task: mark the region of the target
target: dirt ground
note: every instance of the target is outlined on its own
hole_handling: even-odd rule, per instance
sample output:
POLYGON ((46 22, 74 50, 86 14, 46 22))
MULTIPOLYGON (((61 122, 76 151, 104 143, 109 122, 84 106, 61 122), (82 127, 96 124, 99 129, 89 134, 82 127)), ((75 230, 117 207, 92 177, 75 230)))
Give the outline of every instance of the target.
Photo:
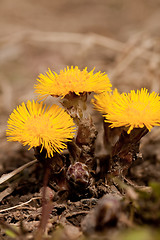
MULTIPOLYGON (((152 91, 160 92, 160 0, 153 0, 97 0, 62 0, 56 1, 32 0, 0 0, 0 7, 0 177, 35 159, 33 151, 29 151, 19 143, 7 142, 5 134, 8 116, 18 104, 36 98, 33 88, 39 73, 44 73, 49 67, 57 72, 67 66, 77 66, 81 69, 87 66, 89 70, 93 69, 107 73, 114 88, 118 88, 120 92, 145 87, 152 91)), ((156 239, 160 239, 159 227, 160 221, 160 129, 156 127, 142 139, 140 147, 143 157, 133 164, 127 176, 127 180, 121 187, 125 189, 125 193, 117 187, 119 183, 108 186, 104 181, 98 182, 95 188, 98 194, 85 197, 77 200, 60 198, 60 200, 55 201, 46 230, 46 239, 68 240, 89 239, 113 239, 128 240, 133 239, 144 240, 156 239), (105 216, 105 210, 110 209, 105 216), (109 221, 116 218, 116 222, 109 221)), ((37 163, 35 163, 4 183, 0 183, 0 239, 33 239, 40 222, 42 209, 41 194, 42 196, 43 168, 37 163)), ((96 143, 95 157, 101 157, 106 152, 102 143, 103 133, 102 120, 99 113, 95 112, 90 104, 89 109, 93 116, 98 132, 96 143)), ((54 189, 50 186, 48 195, 55 195, 54 189)), ((46 102, 51 103, 58 101, 50 97, 46 102)))

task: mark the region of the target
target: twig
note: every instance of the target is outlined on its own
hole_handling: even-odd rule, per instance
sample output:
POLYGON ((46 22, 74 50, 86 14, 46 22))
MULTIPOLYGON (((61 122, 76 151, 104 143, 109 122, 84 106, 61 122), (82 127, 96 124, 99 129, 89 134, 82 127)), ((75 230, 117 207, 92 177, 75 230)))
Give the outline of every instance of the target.
POLYGON ((18 168, 7 174, 3 174, 0 179, 0 184, 4 183, 5 182, 11 178, 25 169, 25 168, 29 167, 35 163, 39 161, 36 159, 32 160, 34 161, 29 162, 18 168))
POLYGON ((66 218, 68 218, 79 215, 84 214, 88 214, 90 212, 88 211, 81 211, 77 212, 74 212, 70 214, 70 213, 66 215, 66 218))
POLYGON ((28 204, 29 203, 34 200, 41 199, 41 197, 35 197, 33 198, 32 198, 29 200, 25 202, 15 206, 4 209, 0 210, 0 213, 4 212, 15 209, 28 204))
MULTIPOLYGON (((107 48, 109 48, 115 51, 122 52, 126 49, 126 43, 121 42, 108 37, 93 33, 87 34, 76 33, 64 32, 51 32, 31 31, 28 36, 29 36, 28 39, 30 41, 32 40, 38 42, 50 42, 67 43, 71 43, 84 44, 89 41, 90 41, 90 44, 94 45, 98 45, 107 48)), ((144 54, 138 56, 146 60, 151 56, 154 56, 159 57, 159 55, 157 53, 149 51, 145 47, 141 46, 143 47, 135 47, 135 51, 140 52, 142 48, 144 50, 144 54)))
POLYGON ((14 191, 14 188, 13 187, 9 187, 4 190, 5 191, 0 192, 0 203, 3 199, 4 198, 9 195, 14 191))
POLYGON ((30 36, 31 40, 33 40, 39 42, 56 42, 69 43, 67 42, 81 44, 85 43, 89 41, 92 45, 98 45, 112 49, 120 52, 124 50, 125 46, 125 44, 124 44, 119 41, 106 37, 94 33, 86 34, 77 33, 61 32, 46 32, 44 33, 40 32, 36 31, 38 32, 33 32, 30 36))
POLYGON ((130 52, 129 53, 122 61, 120 61, 114 69, 116 70, 112 70, 114 71, 110 73, 110 76, 113 78, 111 79, 115 78, 123 72, 136 58, 143 55, 142 53, 146 52, 145 51, 145 49, 143 48, 136 48, 130 52))
MULTIPOLYGON (((148 42, 148 38, 146 41, 146 39, 142 41, 141 39, 142 39, 144 32, 139 32, 141 33, 137 33, 136 36, 135 36, 130 39, 129 38, 128 44, 125 44, 128 46, 123 53, 121 58, 117 64, 114 68, 114 69, 110 74, 110 75, 112 78, 112 80, 118 76, 125 71, 126 68, 137 58, 141 57, 148 60, 149 59, 152 57, 151 52, 147 50, 148 42), (141 41, 141 46, 139 46, 140 44, 141 41)), ((159 59, 159 58, 156 53, 153 53, 154 57, 154 59, 159 59)))
MULTIPOLYGON (((19 33, 8 36, 5 36, 2 40, 2 41, 7 40, 9 44, 12 38, 12 45, 18 45, 23 42, 26 41, 30 43, 34 42, 49 42, 68 43, 81 44, 85 44, 89 42, 92 45, 97 45, 109 48, 115 51, 122 52, 126 49, 126 43, 123 43, 117 40, 112 39, 108 37, 93 33, 87 34, 78 33, 64 32, 47 32, 37 31, 33 30, 35 31, 22 31, 21 34, 19 33)), ((157 53, 149 51, 150 50, 148 50, 142 47, 137 47, 134 49, 138 52, 140 52, 142 48, 144 49, 144 54, 139 54, 138 56, 144 59, 148 60, 151 55, 154 56, 152 55, 159 57, 157 53)), ((1 53, 0 56, 1 58, 1 53)))

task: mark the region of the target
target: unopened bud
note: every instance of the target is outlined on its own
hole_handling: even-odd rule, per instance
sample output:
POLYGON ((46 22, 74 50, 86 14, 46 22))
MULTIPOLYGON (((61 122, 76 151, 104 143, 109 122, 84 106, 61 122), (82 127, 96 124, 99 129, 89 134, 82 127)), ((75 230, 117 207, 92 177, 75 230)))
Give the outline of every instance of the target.
POLYGON ((89 172, 88 168, 85 164, 80 162, 76 162, 75 164, 71 165, 70 166, 67 171, 67 179, 69 183, 74 185, 77 186, 77 185, 80 186, 86 187, 88 185, 89 181, 89 172))

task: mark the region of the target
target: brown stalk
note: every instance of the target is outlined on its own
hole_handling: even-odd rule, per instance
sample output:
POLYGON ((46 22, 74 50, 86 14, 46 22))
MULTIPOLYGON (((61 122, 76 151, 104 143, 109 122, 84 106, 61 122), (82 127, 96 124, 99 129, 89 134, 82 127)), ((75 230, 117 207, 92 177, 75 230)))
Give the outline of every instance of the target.
POLYGON ((143 128, 134 128, 129 135, 124 129, 122 132, 119 138, 119 139, 113 147, 112 149, 111 158, 111 168, 110 170, 113 175, 121 175, 125 176, 127 174, 128 170, 131 165, 133 161, 137 159, 137 155, 139 152, 139 147, 141 138, 148 133, 148 129, 145 127, 143 128))
POLYGON ((93 152, 94 154, 94 145, 97 134, 97 132, 94 124, 90 115, 88 114, 86 100, 87 102, 87 93, 83 93, 78 96, 73 93, 69 93, 71 94, 66 95, 62 102, 61 102, 63 106, 64 106, 66 110, 74 120, 78 127, 77 136, 73 144, 69 144, 69 150, 72 157, 71 163, 72 161, 73 163, 78 161, 86 164, 89 169, 92 170, 94 163, 93 152))

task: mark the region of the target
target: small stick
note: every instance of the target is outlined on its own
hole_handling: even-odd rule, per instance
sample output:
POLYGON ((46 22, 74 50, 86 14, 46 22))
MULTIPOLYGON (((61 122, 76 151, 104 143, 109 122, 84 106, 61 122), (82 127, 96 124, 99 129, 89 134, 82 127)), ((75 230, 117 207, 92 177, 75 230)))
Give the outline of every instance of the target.
MULTIPOLYGON (((9 44, 10 42, 15 46, 21 43, 23 43, 27 38, 27 42, 31 43, 34 42, 45 42, 66 43, 81 44, 85 44, 89 42, 92 45, 98 45, 107 48, 109 48, 115 51, 119 52, 123 52, 126 48, 126 43, 121 42, 108 37, 93 33, 89 34, 74 33, 68 32, 53 32, 33 31, 22 31, 21 33, 9 35, 4 37, 5 38, 0 39, 0 42, 7 41, 9 44), (10 40, 13 39, 12 41, 10 40)), ((136 47, 136 51, 139 52, 143 49, 144 49, 144 54, 138 54, 137 58, 138 57, 148 60, 151 56, 159 57, 160 56, 156 53, 146 49, 142 47, 136 47)), ((3 51, 7 51, 7 46, 3 51)), ((1 57, 2 53, 1 55, 0 53, 0 59, 1 57)), ((11 56, 13 55, 12 53, 11 56)))
POLYGON ((33 159, 35 160, 29 162, 18 168, 7 174, 3 174, 0 179, 0 184, 2 184, 14 176, 22 171, 26 168, 29 167, 35 163, 39 161, 37 159, 33 159))
POLYGON ((29 200, 25 202, 15 206, 4 209, 0 210, 0 213, 12 210, 20 207, 26 205, 32 201, 34 200, 41 199, 41 197, 35 197, 33 198, 32 198, 29 200))

